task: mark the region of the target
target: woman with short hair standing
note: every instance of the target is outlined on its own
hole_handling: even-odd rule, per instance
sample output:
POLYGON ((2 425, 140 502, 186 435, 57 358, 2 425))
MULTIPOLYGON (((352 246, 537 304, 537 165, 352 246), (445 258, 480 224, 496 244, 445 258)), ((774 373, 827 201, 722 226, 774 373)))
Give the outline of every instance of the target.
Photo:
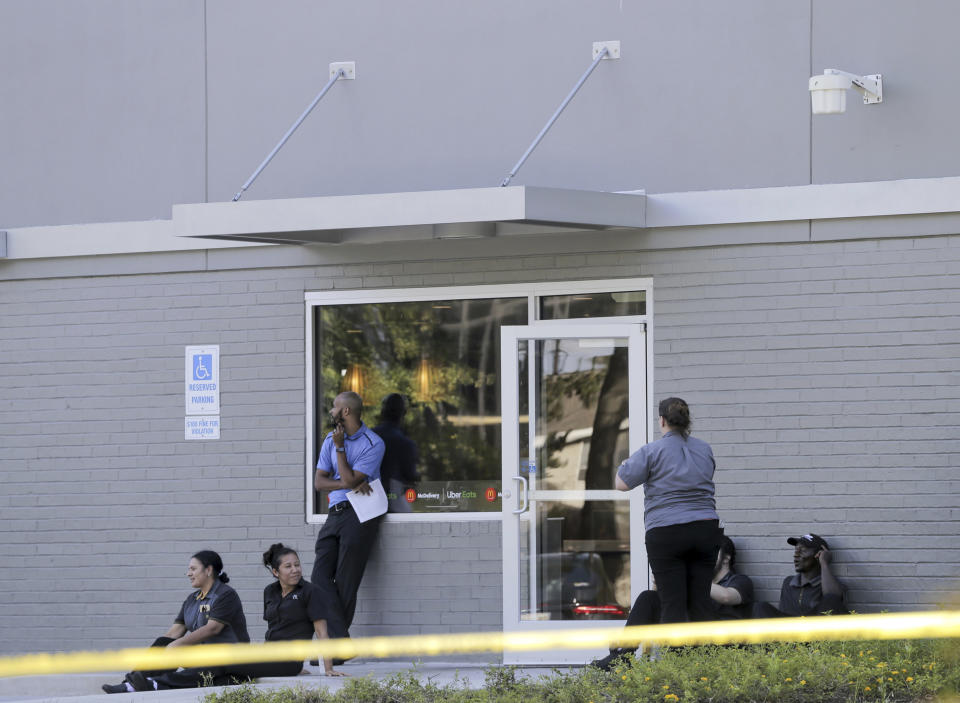
POLYGON ((689 408, 684 400, 672 396, 659 404, 659 424, 663 437, 641 448, 619 466, 615 486, 625 492, 643 484, 647 557, 656 582, 662 605, 661 622, 666 623, 711 619, 713 614, 710 592, 718 545, 723 535, 716 510, 713 479, 715 463, 711 447, 707 443, 690 436, 691 420, 689 408))

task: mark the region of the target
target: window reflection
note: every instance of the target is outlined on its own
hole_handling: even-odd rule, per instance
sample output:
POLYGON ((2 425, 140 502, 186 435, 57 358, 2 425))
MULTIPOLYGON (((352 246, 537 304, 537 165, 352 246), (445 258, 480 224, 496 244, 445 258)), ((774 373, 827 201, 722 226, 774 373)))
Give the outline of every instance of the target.
MULTIPOLYGON (((316 307, 318 403, 317 448, 328 430, 321 424, 337 393, 352 389, 364 397, 364 422, 373 429, 380 421, 381 401, 392 393, 406 398, 406 412, 400 428, 418 448, 417 481, 402 488, 404 494, 391 496, 392 510, 407 505, 411 512, 499 511, 501 507, 500 326, 527 324, 527 298, 372 303, 316 307)), ((317 495, 317 512, 326 512, 326 495, 317 495)))
POLYGON ((539 501, 532 508, 532 519, 521 522, 520 541, 520 619, 525 620, 570 620, 625 619, 629 610, 630 597, 629 566, 630 547, 629 536, 629 503, 621 501, 539 501), (529 558, 535 549, 534 559, 529 558))
POLYGON ((620 292, 584 293, 565 295, 545 296, 539 297, 539 316, 544 320, 629 316, 646 314, 645 299, 645 291, 622 291, 620 292))
POLYGON ((538 342, 537 357, 541 404, 537 412, 537 463, 541 468, 537 487, 556 490, 614 490, 616 469, 629 454, 629 397, 628 350, 625 340, 552 339, 538 342))

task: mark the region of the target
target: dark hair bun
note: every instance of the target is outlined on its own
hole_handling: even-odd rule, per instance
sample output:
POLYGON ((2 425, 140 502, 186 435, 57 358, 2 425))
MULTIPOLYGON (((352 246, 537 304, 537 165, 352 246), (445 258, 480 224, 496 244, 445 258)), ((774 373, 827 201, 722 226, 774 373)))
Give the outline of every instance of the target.
POLYGON ((295 550, 281 543, 275 543, 270 546, 268 550, 263 553, 262 558, 264 566, 269 570, 277 569, 283 556, 291 553, 296 554, 295 550))
POLYGON ((675 397, 671 397, 661 401, 659 408, 659 414, 665 421, 670 428, 679 432, 685 437, 689 436, 690 430, 692 423, 689 407, 683 399, 675 397))
POLYGON ((221 582, 226 584, 230 580, 226 572, 225 571, 220 573, 218 577, 221 582))

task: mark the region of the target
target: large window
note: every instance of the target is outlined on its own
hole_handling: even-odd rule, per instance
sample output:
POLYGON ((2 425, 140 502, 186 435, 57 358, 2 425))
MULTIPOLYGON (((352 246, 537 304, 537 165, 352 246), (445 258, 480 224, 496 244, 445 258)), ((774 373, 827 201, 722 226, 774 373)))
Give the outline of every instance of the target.
POLYGON ((308 406, 308 517, 313 521, 327 512, 327 494, 312 491, 312 475, 323 439, 330 430, 328 413, 337 394, 350 389, 364 398, 363 422, 392 441, 395 450, 382 467, 391 513, 437 514, 499 512, 502 508, 502 453, 500 391, 500 328, 505 325, 525 325, 535 321, 641 318, 646 315, 647 285, 633 280, 552 285, 538 284, 436 290, 435 298, 424 299, 423 291, 354 291, 349 294, 323 293, 307 294, 308 374, 313 380, 308 406), (395 417, 398 403, 406 412, 399 420, 395 417), (392 397, 383 419, 383 401, 392 397))
MULTIPOLYGON (((501 507, 501 433, 499 367, 501 325, 525 325, 529 316, 526 297, 328 305, 314 308, 317 345, 318 418, 323 422, 336 394, 350 389, 364 399, 364 420, 371 428, 383 430, 392 423, 381 417, 382 401, 394 393, 402 397, 405 416, 380 435, 401 431, 412 443, 400 440, 404 456, 384 459, 384 482, 391 512, 454 512, 499 511, 501 507)), ((315 512, 325 512, 327 502, 317 497, 315 512)), ((318 425, 318 439, 326 434, 321 421, 318 425)))

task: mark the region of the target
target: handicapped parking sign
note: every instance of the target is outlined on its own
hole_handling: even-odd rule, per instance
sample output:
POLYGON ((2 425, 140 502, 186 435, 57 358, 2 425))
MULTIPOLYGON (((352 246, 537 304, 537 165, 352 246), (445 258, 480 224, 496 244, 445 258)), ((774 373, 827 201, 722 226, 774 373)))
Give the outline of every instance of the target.
POLYGON ((213 354, 194 354, 192 363, 193 369, 193 380, 198 381, 210 380, 212 374, 212 362, 213 354))
POLYGON ((219 356, 219 345, 210 346, 186 346, 185 351, 185 415, 220 415, 219 356))

